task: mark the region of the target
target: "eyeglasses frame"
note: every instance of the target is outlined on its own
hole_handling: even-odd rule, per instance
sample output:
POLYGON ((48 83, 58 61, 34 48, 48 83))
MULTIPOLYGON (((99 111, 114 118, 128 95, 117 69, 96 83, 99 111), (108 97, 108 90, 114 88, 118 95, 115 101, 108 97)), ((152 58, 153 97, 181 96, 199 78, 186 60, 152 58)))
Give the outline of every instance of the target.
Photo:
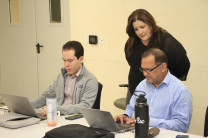
POLYGON ((163 63, 161 63, 159 64, 155 67, 151 69, 144 69, 140 67, 139 69, 141 72, 145 72, 149 74, 158 67, 163 63))

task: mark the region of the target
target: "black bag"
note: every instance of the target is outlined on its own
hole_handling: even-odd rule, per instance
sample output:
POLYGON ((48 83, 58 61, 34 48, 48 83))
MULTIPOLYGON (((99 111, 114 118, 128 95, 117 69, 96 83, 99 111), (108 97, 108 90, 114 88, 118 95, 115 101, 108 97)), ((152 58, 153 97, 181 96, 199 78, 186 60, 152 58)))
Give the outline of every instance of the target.
POLYGON ((110 131, 98 129, 84 126, 83 125, 75 124, 69 124, 71 125, 60 126, 62 127, 55 128, 47 132, 43 138, 114 138, 115 136, 115 134, 113 133, 108 132, 110 131))

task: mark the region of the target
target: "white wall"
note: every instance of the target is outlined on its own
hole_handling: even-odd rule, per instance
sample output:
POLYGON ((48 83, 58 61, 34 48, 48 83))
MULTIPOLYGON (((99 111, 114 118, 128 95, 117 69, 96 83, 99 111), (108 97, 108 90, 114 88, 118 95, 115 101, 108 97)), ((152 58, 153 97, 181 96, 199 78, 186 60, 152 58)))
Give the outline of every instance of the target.
POLYGON ((207 37, 208 29, 208 0, 177 0, 173 1, 165 0, 159 0, 155 1, 151 0, 74 0, 70 0, 70 25, 71 39, 81 41, 85 48, 85 64, 89 70, 95 74, 100 82, 104 85, 102 94, 101 109, 110 111, 114 115, 124 113, 113 105, 114 100, 121 97, 125 97, 126 93, 126 88, 119 88, 118 84, 127 83, 127 80, 129 67, 125 59, 124 52, 124 45, 127 39, 127 35, 125 32, 127 21, 129 14, 136 9, 143 8, 149 11, 154 16, 157 23, 159 25, 168 31, 177 39, 181 42, 187 51, 191 64, 190 73, 189 71, 188 79, 185 83, 191 92, 193 97, 193 114, 189 133, 200 135, 204 134, 203 133, 205 109, 208 104, 207 100, 208 94, 207 89, 208 67, 207 56, 208 48, 208 41, 207 37), (84 38, 88 35, 96 35, 100 38, 104 39, 104 44, 92 45, 84 44, 84 38))

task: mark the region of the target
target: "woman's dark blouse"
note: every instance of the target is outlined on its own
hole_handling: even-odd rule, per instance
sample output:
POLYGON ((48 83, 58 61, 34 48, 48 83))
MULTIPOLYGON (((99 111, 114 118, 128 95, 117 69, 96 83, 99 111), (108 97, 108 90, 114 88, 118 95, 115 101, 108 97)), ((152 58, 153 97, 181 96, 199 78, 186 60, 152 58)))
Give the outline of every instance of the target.
MULTIPOLYGON (((188 58, 186 54, 186 50, 184 48, 173 36, 168 33, 166 33, 162 39, 160 44, 157 46, 155 47, 159 48, 164 51, 167 56, 168 60, 168 68, 171 73, 178 78, 182 80, 186 80, 187 75, 190 67, 190 63, 188 58)), ((143 44, 139 38, 137 37, 135 40, 133 47, 134 50, 133 51, 130 55, 129 57, 127 54, 127 49, 128 45, 126 42, 125 49, 125 53, 126 59, 130 67, 128 78, 128 79, 129 88, 132 95, 135 90, 136 86, 145 78, 143 75, 143 73, 139 71, 139 69, 141 66, 141 57, 142 53, 148 49, 148 47, 143 45, 143 44)))

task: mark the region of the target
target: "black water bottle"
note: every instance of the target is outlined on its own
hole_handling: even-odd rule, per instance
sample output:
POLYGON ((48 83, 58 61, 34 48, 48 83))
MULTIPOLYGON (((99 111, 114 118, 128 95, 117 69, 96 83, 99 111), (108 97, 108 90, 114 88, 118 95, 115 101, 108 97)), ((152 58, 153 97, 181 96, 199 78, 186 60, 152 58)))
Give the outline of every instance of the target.
POLYGON ((138 96, 140 97, 138 98, 137 98, 135 106, 135 138, 148 138, 149 136, 149 110, 147 102, 147 99, 146 99, 144 94, 142 94, 138 96))

